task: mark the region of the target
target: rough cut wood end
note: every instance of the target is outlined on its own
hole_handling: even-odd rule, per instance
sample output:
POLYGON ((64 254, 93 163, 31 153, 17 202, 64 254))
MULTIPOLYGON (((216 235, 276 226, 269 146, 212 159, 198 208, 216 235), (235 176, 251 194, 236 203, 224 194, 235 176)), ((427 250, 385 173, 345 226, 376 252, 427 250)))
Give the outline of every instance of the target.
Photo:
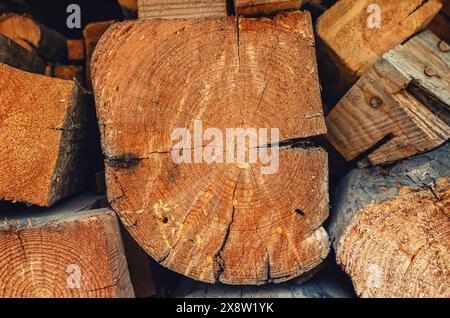
POLYGON ((0 176, 0 198, 4 200, 19 201, 44 206, 49 206, 59 200, 78 191, 84 183, 87 163, 85 156, 86 113, 84 99, 84 95, 75 82, 61 80, 25 72, 0 63, 0 126, 0 176))
POLYGON ((37 209, 18 211, 13 207, 3 211, 1 215, 8 215, 8 220, 0 223, 0 296, 18 298, 99 298, 134 297, 133 288, 131 284, 119 229, 119 224, 114 212, 108 209, 85 211, 80 211, 89 199, 72 200, 49 210, 37 209))
POLYGON ((258 284, 285 281, 314 269, 328 255, 329 245, 327 234, 321 226, 328 216, 328 189, 327 154, 322 148, 306 146, 294 149, 280 149, 278 174, 261 174, 261 163, 253 164, 221 163, 175 164, 171 157, 173 128, 184 127, 192 131, 197 119, 201 120, 205 129, 214 127, 222 130, 235 127, 279 128, 281 141, 312 136, 325 133, 310 16, 306 13, 296 12, 269 19, 240 19, 238 25, 235 18, 195 20, 143 20, 115 24, 105 34, 96 49, 92 66, 93 83, 106 167, 106 178, 109 200, 134 238, 154 258, 164 266, 198 280, 234 284, 258 284))

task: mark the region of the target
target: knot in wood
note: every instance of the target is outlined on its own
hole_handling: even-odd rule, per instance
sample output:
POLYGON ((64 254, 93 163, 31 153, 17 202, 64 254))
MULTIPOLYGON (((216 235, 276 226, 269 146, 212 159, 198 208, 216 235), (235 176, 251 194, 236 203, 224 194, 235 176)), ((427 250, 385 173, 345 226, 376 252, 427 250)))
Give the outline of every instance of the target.
POLYGON ((377 96, 376 96, 374 97, 370 100, 370 101, 369 105, 374 108, 378 108, 379 107, 383 104, 383 102, 381 98, 377 96))

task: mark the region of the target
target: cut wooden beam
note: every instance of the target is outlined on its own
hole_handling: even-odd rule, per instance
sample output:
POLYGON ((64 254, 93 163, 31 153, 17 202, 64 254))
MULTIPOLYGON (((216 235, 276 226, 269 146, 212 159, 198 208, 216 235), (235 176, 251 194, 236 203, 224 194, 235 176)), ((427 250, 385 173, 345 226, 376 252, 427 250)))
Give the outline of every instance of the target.
POLYGON ((327 153, 322 149, 303 142, 299 148, 281 147, 275 142, 271 151, 279 150, 279 169, 271 174, 262 173, 262 162, 220 163, 174 163, 171 156, 178 151, 170 134, 179 126, 192 132, 201 119, 204 129, 215 127, 225 133, 226 128, 235 127, 278 128, 281 142, 325 133, 317 74, 313 35, 309 13, 298 12, 282 14, 270 19, 239 19, 239 25, 235 18, 194 20, 149 19, 116 24, 109 29, 96 49, 92 66, 93 83, 106 167, 106 179, 109 200, 133 236, 148 253, 164 266, 195 279, 207 282, 219 281, 230 284, 259 284, 289 280, 315 268, 328 253, 328 236, 321 226, 328 214, 327 183, 327 153))
POLYGON ((121 6, 123 14, 125 18, 133 18, 137 17, 138 9, 138 0, 117 0, 118 4, 121 6))
POLYGON ((262 15, 268 15, 276 13, 285 10, 299 10, 303 0, 235 0, 235 11, 237 15, 255 16, 262 15))
POLYGON ((86 122, 86 112, 83 94, 75 82, 61 80, 25 72, 8 66, 4 64, 0 64, 0 133, 0 198, 5 200, 18 201, 45 206, 49 206, 59 200, 80 190, 84 183, 87 164, 85 156, 86 122))
POLYGON ((332 206, 334 207, 329 229, 336 253, 337 262, 352 279, 359 297, 381 298, 450 297, 450 213, 449 208, 450 200, 450 145, 448 144, 432 152, 415 157, 388 168, 373 168, 353 171, 337 186, 332 206))
POLYGON ((84 60, 84 44, 82 39, 67 39, 67 47, 68 55, 67 59, 70 61, 80 61, 84 60))
POLYGON ((214 17, 218 18, 227 16, 227 5, 226 0, 200 0, 196 1, 186 0, 138 0, 138 15, 140 19, 145 18, 164 18, 168 19, 179 18, 210 18, 214 17))
POLYGON ((86 210, 95 204, 95 198, 86 196, 63 202, 50 209, 38 208, 19 209, 12 207, 3 211, 0 232, 0 297, 15 298, 41 298, 45 297, 64 298, 93 298, 134 297, 133 288, 131 284, 117 218, 114 212, 108 209, 86 210))
POLYGON ((379 59, 384 53, 405 41, 419 31, 425 28, 442 7, 440 0, 401 0, 397 1, 385 0, 376 1, 368 0, 340 0, 319 18, 317 25, 318 43, 322 62, 322 72, 325 78, 324 84, 329 94, 337 97, 337 101, 365 71, 379 59))
POLYGON ((327 138, 340 153, 348 160, 361 159, 363 165, 369 164, 374 165, 391 162, 433 149, 445 142, 450 136, 450 92, 447 87, 450 80, 450 53, 440 50, 441 40, 429 31, 424 31, 407 42, 386 53, 354 86, 330 113, 327 117, 328 133, 327 138))
POLYGON ((5 14, 0 17, 0 33, 8 37, 26 49, 31 52, 35 52, 41 57, 50 61, 59 61, 64 60, 67 56, 67 41, 65 37, 59 33, 42 25, 29 16, 16 14, 5 14))
POLYGON ((25 49, 7 37, 0 34, 0 63, 6 64, 11 66, 17 68, 34 73, 44 74, 46 67, 46 63, 40 58, 34 54, 29 52, 25 49))
POLYGON ((92 89, 91 74, 90 76, 91 69, 90 64, 91 66, 91 59, 95 48, 98 42, 102 36, 110 26, 115 23, 114 19, 109 21, 106 21, 90 23, 84 28, 83 32, 84 46, 85 50, 86 68, 86 85, 87 89, 92 89))

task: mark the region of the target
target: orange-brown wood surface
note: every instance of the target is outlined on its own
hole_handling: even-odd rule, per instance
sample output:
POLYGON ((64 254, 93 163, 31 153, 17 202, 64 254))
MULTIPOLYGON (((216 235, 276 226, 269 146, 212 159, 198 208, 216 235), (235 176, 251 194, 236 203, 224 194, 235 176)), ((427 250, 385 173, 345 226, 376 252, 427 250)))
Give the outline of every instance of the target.
POLYGON ((302 0, 234 0, 236 14, 241 15, 246 15, 250 16, 255 15, 264 15, 273 14, 285 10, 298 10, 303 2, 302 0))
POLYGON ((50 209, 18 209, 13 206, 2 211, 2 215, 8 218, 0 224, 0 297, 13 298, 101 298, 134 297, 133 288, 131 284, 117 218, 113 211, 107 209, 89 210, 89 206, 96 204, 91 197, 84 196, 64 202, 50 209))
POLYGON ((67 58, 67 41, 65 37, 54 30, 48 28, 38 22, 28 15, 6 14, 0 16, 0 33, 10 38, 17 43, 22 46, 30 52, 35 52, 43 58, 52 61, 63 60, 67 58))
POLYGON ((323 74, 327 77, 326 88, 338 96, 342 96, 360 76, 386 52, 409 38, 427 26, 442 7, 440 0, 401 0, 397 1, 387 0, 374 1, 370 0, 342 0, 337 2, 320 17, 317 22, 317 31, 319 47, 324 57, 322 60, 323 74))
POLYGON ((198 0, 194 1, 190 0, 138 0, 138 12, 139 18, 164 18, 168 19, 179 18, 222 18, 227 16, 227 0, 198 0))
POLYGON ((261 163, 174 164, 170 152, 173 146, 170 132, 179 127, 193 128, 195 119, 202 120, 204 127, 216 127, 223 130, 234 127, 279 128, 281 140, 314 136, 326 132, 321 105, 311 21, 307 13, 297 12, 280 15, 272 19, 240 19, 238 25, 235 18, 196 20, 143 20, 116 24, 108 30, 96 48, 92 65, 93 83, 106 167, 106 177, 109 200, 136 241, 154 258, 164 266, 198 280, 234 284, 259 284, 284 281, 308 272, 321 263, 330 250, 327 235, 321 226, 328 216, 328 192, 327 153, 319 147, 280 148, 279 171, 274 174, 261 174, 261 163))
POLYGON ((0 176, 0 198, 5 200, 18 201, 45 206, 50 206, 58 200, 79 191, 85 179, 87 161, 84 157, 85 153, 86 113, 83 94, 75 82, 61 80, 25 72, 0 63, 0 176))

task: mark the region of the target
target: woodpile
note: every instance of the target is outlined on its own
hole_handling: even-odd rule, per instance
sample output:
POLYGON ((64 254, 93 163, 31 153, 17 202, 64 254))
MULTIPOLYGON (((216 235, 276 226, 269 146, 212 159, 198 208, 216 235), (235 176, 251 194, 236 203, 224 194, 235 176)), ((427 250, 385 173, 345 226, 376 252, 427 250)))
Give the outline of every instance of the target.
POLYGON ((387 0, 377 1, 375 5, 372 0, 340 0, 321 16, 317 23, 317 33, 321 59, 325 60, 322 64, 325 76, 323 80, 330 95, 333 95, 334 100, 339 99, 367 69, 375 63, 384 53, 398 45, 419 31, 425 28, 442 7, 440 0, 403 0, 395 1, 387 0))
POLYGON ((49 9, 41 1, 5 0, 0 3, 0 297, 138 298, 163 297, 190 298, 332 298, 361 297, 450 298, 450 155, 450 68, 448 28, 449 0, 233 0, 105 0, 101 9, 85 1, 81 26, 68 26, 69 10, 49 9))
POLYGON ((446 44, 429 31, 424 31, 407 42, 386 53, 375 65, 368 70, 334 108, 327 117, 328 139, 333 145, 347 160, 360 159, 362 165, 376 165, 391 162, 433 149, 441 145, 450 138, 450 92, 448 88, 450 81, 450 57, 445 48, 446 44))

